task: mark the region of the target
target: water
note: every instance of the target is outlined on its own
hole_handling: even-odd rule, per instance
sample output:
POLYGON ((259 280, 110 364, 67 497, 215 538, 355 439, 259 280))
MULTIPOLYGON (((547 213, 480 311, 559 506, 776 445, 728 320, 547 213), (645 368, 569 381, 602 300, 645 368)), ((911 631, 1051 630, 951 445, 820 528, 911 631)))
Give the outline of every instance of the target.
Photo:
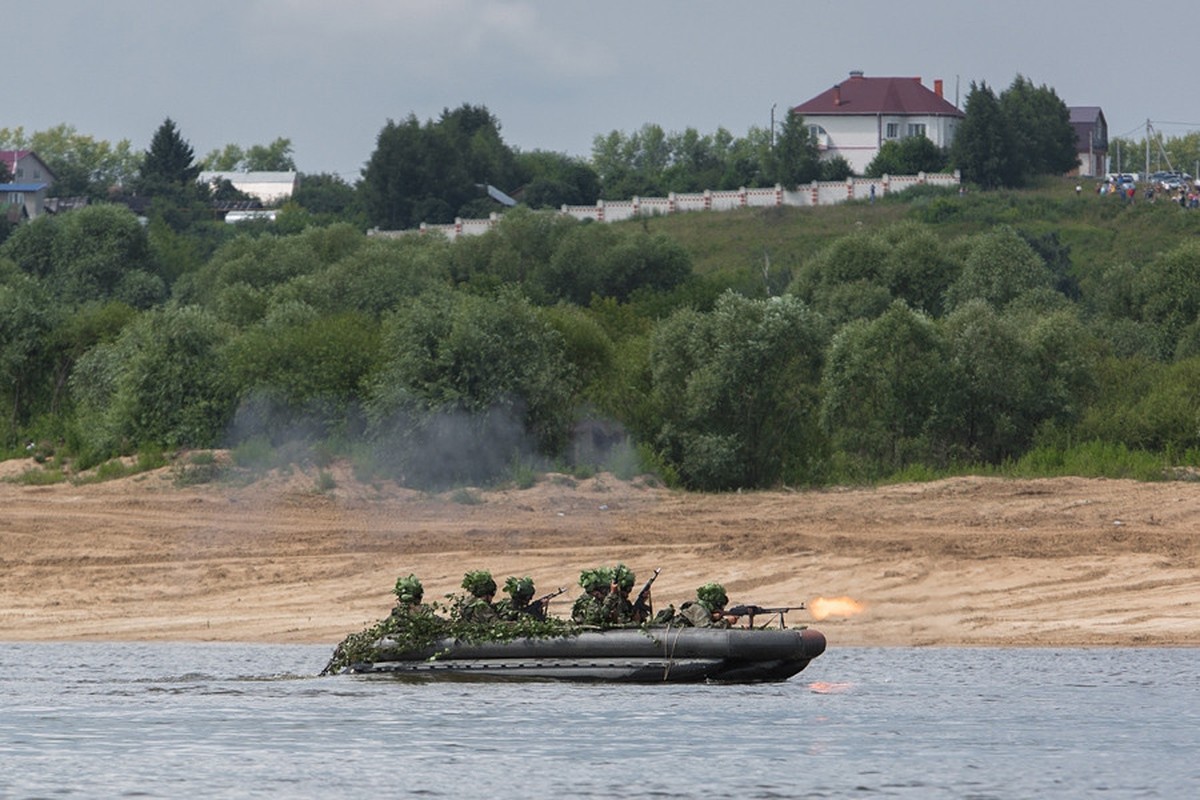
POLYGON ((404 683, 380 677, 312 677, 325 663, 330 647, 154 644, 0 644, 0 798, 358 797, 497 798, 691 797, 1116 798, 1196 796, 1200 781, 1200 649, 840 649, 835 646, 787 683, 744 686, 648 686, 529 684, 404 683))

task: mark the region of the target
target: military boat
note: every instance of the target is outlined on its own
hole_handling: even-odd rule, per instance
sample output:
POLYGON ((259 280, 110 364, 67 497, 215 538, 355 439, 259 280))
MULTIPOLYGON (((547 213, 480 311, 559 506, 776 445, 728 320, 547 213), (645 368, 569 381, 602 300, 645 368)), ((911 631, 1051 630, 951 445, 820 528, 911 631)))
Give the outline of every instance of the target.
POLYGON ((469 642, 445 637, 421 649, 406 649, 386 635, 374 644, 372 661, 355 662, 337 671, 350 674, 382 675, 421 680, 435 679, 504 681, 523 680, 551 680, 585 682, 678 683, 716 682, 733 683, 784 681, 798 673, 826 650, 825 636, 814 629, 708 628, 669 626, 578 631, 560 636, 514 639, 510 641, 469 642))

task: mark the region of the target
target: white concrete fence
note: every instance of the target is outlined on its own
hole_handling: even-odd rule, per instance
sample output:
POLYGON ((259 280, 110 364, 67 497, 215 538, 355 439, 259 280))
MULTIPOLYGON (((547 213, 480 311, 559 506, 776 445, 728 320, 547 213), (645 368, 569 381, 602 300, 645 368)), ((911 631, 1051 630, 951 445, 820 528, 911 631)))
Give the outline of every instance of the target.
MULTIPOLYGON (((559 213, 581 221, 614 222, 650 216, 696 211, 726 211, 744 208, 762 208, 788 206, 806 207, 836 204, 850 200, 870 200, 873 188, 878 199, 921 185, 956 187, 961 183, 960 172, 949 173, 885 176, 878 179, 855 177, 836 182, 816 182, 787 191, 780 184, 772 188, 743 189, 724 191, 705 191, 701 193, 672 193, 666 197, 635 197, 625 201, 597 201, 596 205, 578 206, 562 206, 559 213)), ((485 219, 456 219, 453 224, 421 224, 418 229, 399 231, 371 230, 368 235, 391 236, 438 232, 453 240, 461 236, 483 234, 497 225, 502 215, 494 213, 485 219)))

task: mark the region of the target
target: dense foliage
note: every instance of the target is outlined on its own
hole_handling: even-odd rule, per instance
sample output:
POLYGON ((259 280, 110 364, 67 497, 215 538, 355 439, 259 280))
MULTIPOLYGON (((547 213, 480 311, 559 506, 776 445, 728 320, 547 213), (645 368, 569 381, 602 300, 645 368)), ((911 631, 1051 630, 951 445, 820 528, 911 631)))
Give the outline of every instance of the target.
POLYGON ((1038 175, 1063 175, 1078 165, 1074 130, 1070 124, 1068 108, 1052 89, 1046 86, 1036 87, 1025 77, 1018 75, 1008 89, 997 96, 986 83, 972 83, 965 104, 965 116, 952 144, 952 162, 961 170, 964 179, 986 188, 1027 186, 1038 175))
MULTIPOLYGON (((523 479, 535 468, 649 470, 684 488, 721 490, 862 480, 967 469, 996 469, 1025 460, 1068 470, 1070 452, 1148 452, 1165 468, 1200 462, 1200 245, 1200 215, 1177 205, 1116 202, 1063 182, 1024 192, 955 193, 926 188, 838 207, 683 214, 619 224, 584 223, 530 206, 593 201, 597 192, 665 191, 828 177, 801 117, 787 118, 775 140, 764 130, 744 139, 656 129, 598 138, 591 166, 557 154, 512 152, 487 109, 462 105, 434 122, 389 123, 359 186, 332 175, 311 175, 275 222, 236 227, 212 222, 194 184, 195 154, 169 119, 160 127, 133 183, 150 196, 145 221, 124 207, 102 203, 15 227, 0 245, 0 447, 6 453, 49 452, 76 469, 132 452, 195 447, 272 448, 299 458, 350 457, 360 472, 427 488, 523 479), (479 212, 480 179, 528 186, 530 202, 507 212, 488 233, 451 242, 436 234, 393 238, 364 234, 367 218, 391 228, 429 215, 479 212)), ((958 160, 982 186, 1021 182, 1064 165, 1058 98, 1020 78, 999 98, 974 86, 958 160), (1037 137, 1017 141, 1005 120, 1039 128, 1037 137), (970 132, 978 119, 994 119, 987 137, 970 132)), ((287 166, 290 143, 282 138, 270 146, 209 154, 223 163, 287 166)), ((887 156, 918 159, 943 155, 905 139, 887 156)))

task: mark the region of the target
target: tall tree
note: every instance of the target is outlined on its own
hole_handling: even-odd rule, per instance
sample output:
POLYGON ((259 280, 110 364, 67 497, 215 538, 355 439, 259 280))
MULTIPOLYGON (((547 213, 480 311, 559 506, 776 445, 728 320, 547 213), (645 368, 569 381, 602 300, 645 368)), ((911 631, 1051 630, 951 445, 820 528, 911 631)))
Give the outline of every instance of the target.
POLYGON ((195 183, 200 171, 200 166, 195 162, 194 152, 191 146, 182 136, 171 119, 167 118, 156 131, 143 160, 139 174, 139 181, 143 193, 151 194, 158 190, 183 187, 195 183))
POLYGON ((987 189, 1016 185, 1020 174, 1011 131, 994 92, 984 81, 979 84, 972 82, 965 104, 965 116, 955 136, 952 148, 952 160, 961 171, 964 179, 987 189))
POLYGON ((820 178, 820 159, 816 139, 801 115, 793 112, 788 114, 782 125, 772 156, 773 167, 772 171, 776 182, 791 188, 820 178))
POLYGON ((1069 171, 1078 165, 1075 133, 1070 124, 1069 110, 1053 89, 1046 86, 1035 87, 1029 79, 1018 74, 1011 85, 998 98, 999 106, 1013 141, 1013 180, 1018 182, 1012 185, 1023 185, 1036 175, 1047 174, 1060 175, 1069 171))
POLYGON ((464 105, 457 109, 444 111, 438 122, 428 121, 422 125, 413 114, 400 123, 389 121, 377 138, 377 146, 363 172, 362 188, 365 205, 371 224, 390 229, 412 228, 422 222, 446 223, 458 215, 466 216, 492 207, 481 187, 488 184, 511 190, 516 174, 513 154, 500 137, 500 124, 485 108, 464 105))

